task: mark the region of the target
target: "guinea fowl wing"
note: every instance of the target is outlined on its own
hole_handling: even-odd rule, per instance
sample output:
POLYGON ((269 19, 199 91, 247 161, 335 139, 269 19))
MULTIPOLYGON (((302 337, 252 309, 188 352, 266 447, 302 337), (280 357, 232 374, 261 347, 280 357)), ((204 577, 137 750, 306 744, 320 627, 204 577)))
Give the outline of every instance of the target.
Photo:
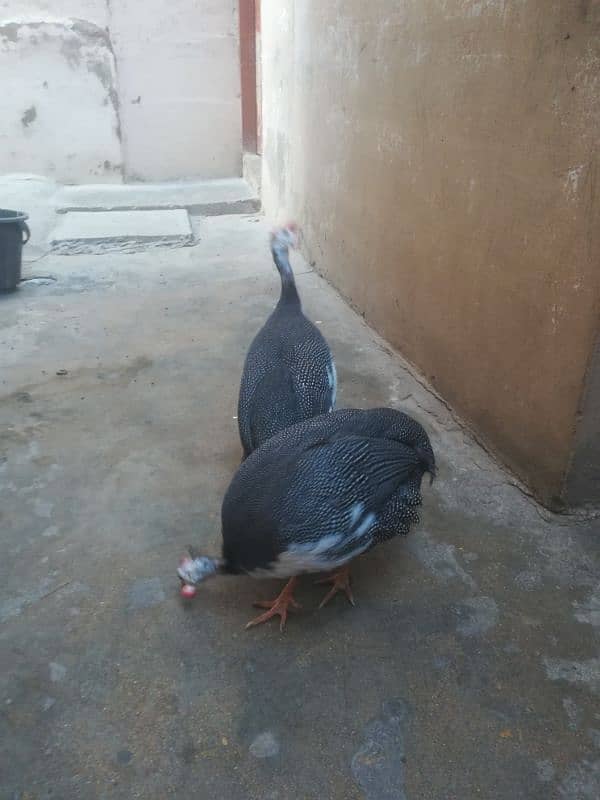
POLYGON ((290 308, 284 305, 277 308, 254 339, 245 360, 238 403, 238 424, 242 443, 246 456, 276 433, 300 421, 330 411, 335 401, 336 381, 335 368, 328 345, 317 328, 303 315, 299 307, 290 308))
POLYGON ((413 507, 421 502, 419 489, 423 473, 434 465, 429 456, 430 444, 426 434, 417 422, 399 412, 391 412, 391 417, 382 410, 341 410, 298 424, 279 433, 253 452, 237 471, 224 499, 222 513, 224 556, 237 573, 271 569, 273 575, 288 576, 302 572, 329 569, 344 563, 379 541, 407 530, 416 517, 413 507), (396 420, 393 434, 389 433, 391 418, 396 420))
POLYGON ((250 450, 254 450, 260 443, 265 441, 287 426, 290 420, 297 420, 302 418, 300 403, 298 395, 294 390, 294 375, 285 363, 275 362, 269 366, 248 402, 246 415, 250 450))
POLYGON ((309 321, 305 320, 310 329, 305 337, 295 342, 289 356, 290 369, 294 385, 294 392, 298 398, 301 409, 301 415, 297 420, 316 416, 329 412, 335 404, 337 384, 335 366, 328 345, 318 331, 309 321))
POLYGON ((357 436, 345 436, 314 445, 301 453, 292 472, 286 476, 286 482, 280 502, 276 505, 279 534, 287 542, 316 539, 336 532, 342 537, 353 535, 362 528, 368 529, 374 523, 390 497, 422 467, 421 457, 413 448, 395 441, 357 436))

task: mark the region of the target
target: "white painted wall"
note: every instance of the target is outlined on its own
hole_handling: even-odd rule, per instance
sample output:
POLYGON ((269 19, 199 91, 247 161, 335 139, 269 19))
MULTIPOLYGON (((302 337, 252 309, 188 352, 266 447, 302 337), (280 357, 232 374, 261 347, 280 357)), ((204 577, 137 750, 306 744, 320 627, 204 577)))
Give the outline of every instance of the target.
POLYGON ((60 19, 84 19, 104 28, 108 25, 108 14, 110 2, 118 2, 118 0, 70 0, 0 0, 0 21, 20 18, 34 21, 60 19))
POLYGON ((141 14, 139 0, 121 0, 113 3, 111 28, 118 66, 126 169, 127 178, 148 180, 177 178, 183 176, 226 177, 241 174, 241 116, 239 46, 237 0, 145 0, 141 14))
POLYGON ((241 175, 241 112, 237 0, 128 0, 0 0, 0 173, 36 173, 67 183, 225 177, 241 175))
POLYGON ((106 29, 92 22, 58 17, 42 21, 30 15, 26 18, 16 16, 0 20, 0 72, 2 87, 0 94, 0 173, 28 172, 40 174, 66 183, 121 180, 121 146, 119 134, 115 63, 106 29))

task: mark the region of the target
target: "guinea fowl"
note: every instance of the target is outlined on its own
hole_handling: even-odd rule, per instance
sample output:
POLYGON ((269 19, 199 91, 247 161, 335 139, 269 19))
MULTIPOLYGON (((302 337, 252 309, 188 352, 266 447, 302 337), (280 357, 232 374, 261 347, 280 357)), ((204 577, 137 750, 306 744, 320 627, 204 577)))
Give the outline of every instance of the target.
POLYGON ((238 407, 238 426, 245 457, 270 437, 293 424, 329 411, 334 407, 336 391, 336 372, 330 349, 318 329, 303 313, 289 258, 289 247, 297 244, 297 226, 293 223, 271 233, 271 252, 281 278, 281 292, 278 304, 252 342, 246 357, 241 382, 238 407))
POLYGON ((256 450, 241 464, 228 489, 222 505, 222 557, 217 559, 193 554, 181 560, 178 571, 184 596, 191 597, 202 580, 215 574, 246 574, 256 577, 291 578, 275 600, 256 603, 268 611, 247 624, 249 628, 279 614, 283 630, 289 608, 299 607, 292 594, 298 575, 307 572, 333 571, 326 580, 333 584, 320 606, 342 589, 353 604, 349 575, 350 561, 383 541, 408 532, 411 524, 418 522, 417 506, 422 502, 420 491, 423 474, 428 472, 432 481, 435 474, 435 459, 427 433, 419 423, 402 412, 385 408, 368 410, 339 410, 299 423, 279 433, 256 450))

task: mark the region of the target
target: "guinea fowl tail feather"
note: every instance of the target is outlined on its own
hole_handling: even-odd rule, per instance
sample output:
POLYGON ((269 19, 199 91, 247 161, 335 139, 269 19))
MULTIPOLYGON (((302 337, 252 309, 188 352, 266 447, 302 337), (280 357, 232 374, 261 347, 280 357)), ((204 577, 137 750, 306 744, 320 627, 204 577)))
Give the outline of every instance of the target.
POLYGON ((423 467, 423 471, 429 473, 430 479, 430 485, 432 484, 436 476, 437 470, 434 457, 433 452, 420 445, 416 445, 414 449, 419 457, 423 467))

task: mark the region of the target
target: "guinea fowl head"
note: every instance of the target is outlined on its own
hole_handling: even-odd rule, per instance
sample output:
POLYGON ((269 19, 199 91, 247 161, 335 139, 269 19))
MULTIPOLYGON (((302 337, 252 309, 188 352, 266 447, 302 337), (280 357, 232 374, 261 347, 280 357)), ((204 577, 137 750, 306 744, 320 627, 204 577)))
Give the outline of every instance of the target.
POLYGON ((222 564, 221 560, 205 556, 198 556, 190 547, 189 555, 183 556, 180 560, 177 572, 181 582, 181 595, 186 598, 192 598, 196 593, 197 589, 197 585, 207 578, 212 577, 220 572, 222 564))
POLYGON ((285 226, 274 229, 271 233, 271 247, 274 249, 279 249, 288 250, 290 246, 294 249, 298 247, 300 232, 298 225, 294 222, 288 222, 285 226))

